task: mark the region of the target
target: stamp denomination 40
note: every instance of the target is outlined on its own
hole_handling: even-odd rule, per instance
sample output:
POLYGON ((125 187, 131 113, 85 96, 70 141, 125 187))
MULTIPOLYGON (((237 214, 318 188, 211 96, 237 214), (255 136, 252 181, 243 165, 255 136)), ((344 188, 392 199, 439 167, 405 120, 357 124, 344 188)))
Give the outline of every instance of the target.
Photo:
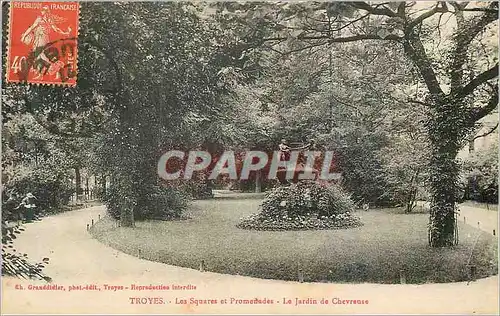
POLYGON ((28 2, 12 1, 10 5, 10 21, 6 78, 7 82, 75 86, 77 77, 77 42, 79 22, 79 2, 28 2))

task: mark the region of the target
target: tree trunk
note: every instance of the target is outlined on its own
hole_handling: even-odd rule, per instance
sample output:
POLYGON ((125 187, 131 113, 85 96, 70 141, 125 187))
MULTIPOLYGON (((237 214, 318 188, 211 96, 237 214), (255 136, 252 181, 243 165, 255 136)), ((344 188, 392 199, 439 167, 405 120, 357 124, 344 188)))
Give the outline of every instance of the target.
POLYGON ((101 179, 102 185, 102 192, 104 197, 106 194, 106 189, 107 191, 106 185, 107 187, 106 181, 106 177, 104 174, 101 179))
POLYGON ((96 196, 99 197, 100 201, 101 200, 104 198, 101 196, 99 196, 98 190, 99 186, 98 181, 98 176, 96 175, 94 175, 94 183, 92 187, 93 197, 95 198, 96 196))
POLYGON ((81 176, 80 169, 77 165, 77 167, 75 167, 75 178, 76 196, 76 201, 80 201, 79 196, 81 193, 81 176))
POLYGON ((459 145, 458 136, 461 132, 459 119, 448 111, 446 106, 442 106, 436 114, 430 119, 429 126, 429 135, 432 147, 432 152, 430 164, 430 186, 432 198, 430 212, 430 234, 429 242, 432 247, 448 247, 455 244, 455 209, 457 186, 459 175, 459 167, 455 159, 459 149, 459 145))
POLYGON ((411 213, 413 211, 414 205, 412 195, 413 197, 413 190, 409 193, 406 205, 405 213, 411 213))
POLYGON ((135 226, 134 213, 133 208, 131 208, 124 211, 122 211, 120 215, 120 223, 122 227, 133 227, 135 226))
POLYGON ((86 199, 89 199, 90 198, 89 183, 89 178, 88 174, 85 178, 85 193, 86 199))
POLYGON ((412 176, 410 184, 410 192, 408 196, 406 211, 406 213, 411 213, 415 207, 416 205, 416 200, 418 189, 418 184, 419 186, 418 179, 420 172, 418 168, 412 176))

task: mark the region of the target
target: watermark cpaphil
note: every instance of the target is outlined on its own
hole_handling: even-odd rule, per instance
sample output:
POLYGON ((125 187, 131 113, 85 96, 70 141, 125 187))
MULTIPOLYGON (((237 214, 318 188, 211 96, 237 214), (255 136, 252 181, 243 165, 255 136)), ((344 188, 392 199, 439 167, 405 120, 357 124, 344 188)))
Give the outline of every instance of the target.
POLYGON ((161 155, 157 165, 158 176, 163 180, 192 179, 195 172, 207 172, 209 180, 214 180, 223 175, 227 175, 230 180, 248 180, 252 172, 261 172, 264 178, 272 179, 301 180, 322 180, 327 181, 340 179, 341 173, 337 172, 337 167, 335 163, 335 153, 331 151, 292 151, 287 155, 283 155, 283 151, 266 152, 262 151, 246 151, 242 152, 228 151, 214 154, 207 151, 194 150, 192 151, 170 150, 161 155))

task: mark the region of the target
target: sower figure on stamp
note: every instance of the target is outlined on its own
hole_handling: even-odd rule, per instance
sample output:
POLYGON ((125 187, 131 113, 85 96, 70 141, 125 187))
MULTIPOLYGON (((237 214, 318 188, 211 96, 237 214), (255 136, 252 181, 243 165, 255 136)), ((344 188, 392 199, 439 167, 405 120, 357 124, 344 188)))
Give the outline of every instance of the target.
POLYGON ((37 66, 38 75, 35 79, 41 78, 43 74, 42 71, 43 68, 48 68, 52 65, 52 61, 46 56, 44 50, 50 42, 50 32, 52 30, 63 35, 70 35, 71 31, 71 27, 66 31, 61 30, 56 24, 66 21, 64 19, 51 13, 48 6, 42 6, 41 15, 36 18, 34 22, 21 36, 21 41, 27 45, 31 45, 35 56, 35 63, 37 66))

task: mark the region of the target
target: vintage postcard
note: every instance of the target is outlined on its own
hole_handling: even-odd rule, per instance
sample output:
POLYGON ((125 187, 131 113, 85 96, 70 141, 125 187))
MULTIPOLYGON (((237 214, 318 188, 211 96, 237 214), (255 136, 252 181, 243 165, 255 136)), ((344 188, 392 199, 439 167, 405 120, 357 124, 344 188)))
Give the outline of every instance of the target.
POLYGON ((349 314, 499 314, 498 246, 498 2, 436 1, 357 2, 231 1, 66 2, 6 1, 2 3, 2 203, 2 314, 349 314))
POLYGON ((77 70, 77 44, 79 13, 79 3, 75 2, 12 2, 10 6, 8 37, 7 47, 8 53, 5 72, 7 82, 64 85, 75 85, 77 70))

